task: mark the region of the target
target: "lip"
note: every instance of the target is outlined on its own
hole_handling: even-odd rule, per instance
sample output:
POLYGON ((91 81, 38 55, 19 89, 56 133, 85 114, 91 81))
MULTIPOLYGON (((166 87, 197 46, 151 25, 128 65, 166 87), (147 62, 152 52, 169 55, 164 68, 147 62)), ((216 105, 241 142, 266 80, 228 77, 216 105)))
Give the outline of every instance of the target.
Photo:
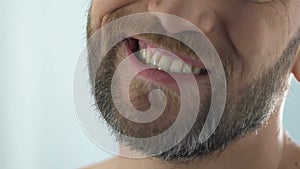
MULTIPOLYGON (((139 70, 141 69, 145 69, 137 74, 137 77, 153 84, 155 84, 159 86, 164 86, 168 87, 177 91, 179 90, 178 84, 175 79, 182 81, 183 83, 190 82, 188 81, 195 79, 197 82, 206 80, 205 81, 209 80, 208 74, 200 75, 189 74, 169 73, 157 69, 149 66, 140 62, 135 55, 131 50, 128 44, 128 41, 125 41, 125 46, 127 53, 128 56, 132 64, 131 68, 139 70)), ((177 56, 185 62, 189 64, 189 60, 190 61, 196 62, 192 59, 184 56, 177 56)), ((198 63, 199 67, 202 66, 204 67, 203 63, 198 63)), ((195 63, 191 64, 191 65, 195 66, 195 63)))

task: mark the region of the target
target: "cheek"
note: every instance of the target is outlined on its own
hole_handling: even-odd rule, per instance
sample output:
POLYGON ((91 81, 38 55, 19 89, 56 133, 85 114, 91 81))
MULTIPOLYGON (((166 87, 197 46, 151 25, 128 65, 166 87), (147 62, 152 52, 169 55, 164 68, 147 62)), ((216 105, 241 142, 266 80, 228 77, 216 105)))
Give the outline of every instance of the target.
POLYGON ((239 11, 239 16, 231 16, 226 26, 228 31, 229 37, 236 49, 241 58, 243 66, 242 74, 245 75, 245 74, 250 75, 248 74, 256 75, 267 68, 265 67, 273 66, 280 56, 284 48, 283 48, 285 40, 284 39, 285 37, 282 28, 283 23, 280 19, 275 17, 271 11, 267 12, 267 10, 261 9, 255 11, 254 9, 244 9, 243 11, 239 11))
POLYGON ((109 14, 113 11, 124 6, 135 2, 139 0, 93 0, 92 5, 91 12, 91 16, 93 23, 92 23, 95 28, 98 29, 101 25, 98 24, 102 22, 99 22, 97 21, 102 20, 105 15, 109 14))

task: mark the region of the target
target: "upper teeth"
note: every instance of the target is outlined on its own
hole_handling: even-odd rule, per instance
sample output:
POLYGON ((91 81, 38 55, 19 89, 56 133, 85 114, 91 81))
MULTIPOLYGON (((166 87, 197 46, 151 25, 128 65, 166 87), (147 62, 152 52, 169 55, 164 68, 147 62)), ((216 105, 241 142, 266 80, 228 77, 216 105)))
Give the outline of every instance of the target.
POLYGON ((172 73, 191 73, 196 74, 205 73, 206 71, 207 70, 202 68, 202 69, 198 67, 192 66, 189 64, 185 63, 181 60, 176 58, 173 58, 169 56, 162 54, 157 50, 143 49, 144 50, 140 50, 137 54, 138 59, 146 64, 157 68, 157 69, 172 73))

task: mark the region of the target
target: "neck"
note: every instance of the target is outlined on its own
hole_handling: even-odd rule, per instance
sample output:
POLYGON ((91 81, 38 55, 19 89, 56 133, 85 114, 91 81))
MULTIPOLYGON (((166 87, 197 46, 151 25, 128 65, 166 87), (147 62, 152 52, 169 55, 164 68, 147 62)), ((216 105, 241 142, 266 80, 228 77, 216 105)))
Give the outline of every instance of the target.
MULTIPOLYGON (((268 121, 268 123, 263 127, 254 132, 246 134, 244 137, 233 143, 227 146, 227 148, 221 153, 212 156, 211 158, 198 160, 196 159, 187 164, 178 164, 163 162, 157 159, 149 158, 140 159, 135 161, 134 163, 137 164, 137 169, 139 164, 143 164, 144 168, 149 168, 180 169, 218 169, 222 168, 239 169, 243 168, 244 169, 262 168, 267 169, 278 169, 283 156, 284 148, 284 144, 285 136, 282 124, 282 120, 283 108, 284 103, 282 103, 280 107, 274 112, 268 121)), ((121 154, 128 154, 128 150, 125 146, 121 146, 121 154)))

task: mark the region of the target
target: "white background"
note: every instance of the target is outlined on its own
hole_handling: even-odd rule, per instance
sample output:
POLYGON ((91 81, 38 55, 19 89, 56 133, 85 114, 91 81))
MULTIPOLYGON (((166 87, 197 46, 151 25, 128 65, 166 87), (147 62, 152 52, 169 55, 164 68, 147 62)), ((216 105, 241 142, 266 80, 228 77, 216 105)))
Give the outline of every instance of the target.
MULTIPOLYGON (((92 164, 111 157, 111 155, 101 150, 89 140, 81 129, 76 117, 73 103, 72 88, 73 73, 77 59, 85 43, 85 27, 87 10, 89 5, 89 1, 69 0, 28 0, 24 1, 18 0, 0 0, 0 119, 0 169, 19 169, 23 168, 30 169, 57 169, 76 168, 92 164)), ((294 138, 300 141, 300 127, 299 123, 300 117, 299 107, 300 93, 300 85, 293 81, 293 86, 290 94, 285 112, 284 124, 294 138)))

